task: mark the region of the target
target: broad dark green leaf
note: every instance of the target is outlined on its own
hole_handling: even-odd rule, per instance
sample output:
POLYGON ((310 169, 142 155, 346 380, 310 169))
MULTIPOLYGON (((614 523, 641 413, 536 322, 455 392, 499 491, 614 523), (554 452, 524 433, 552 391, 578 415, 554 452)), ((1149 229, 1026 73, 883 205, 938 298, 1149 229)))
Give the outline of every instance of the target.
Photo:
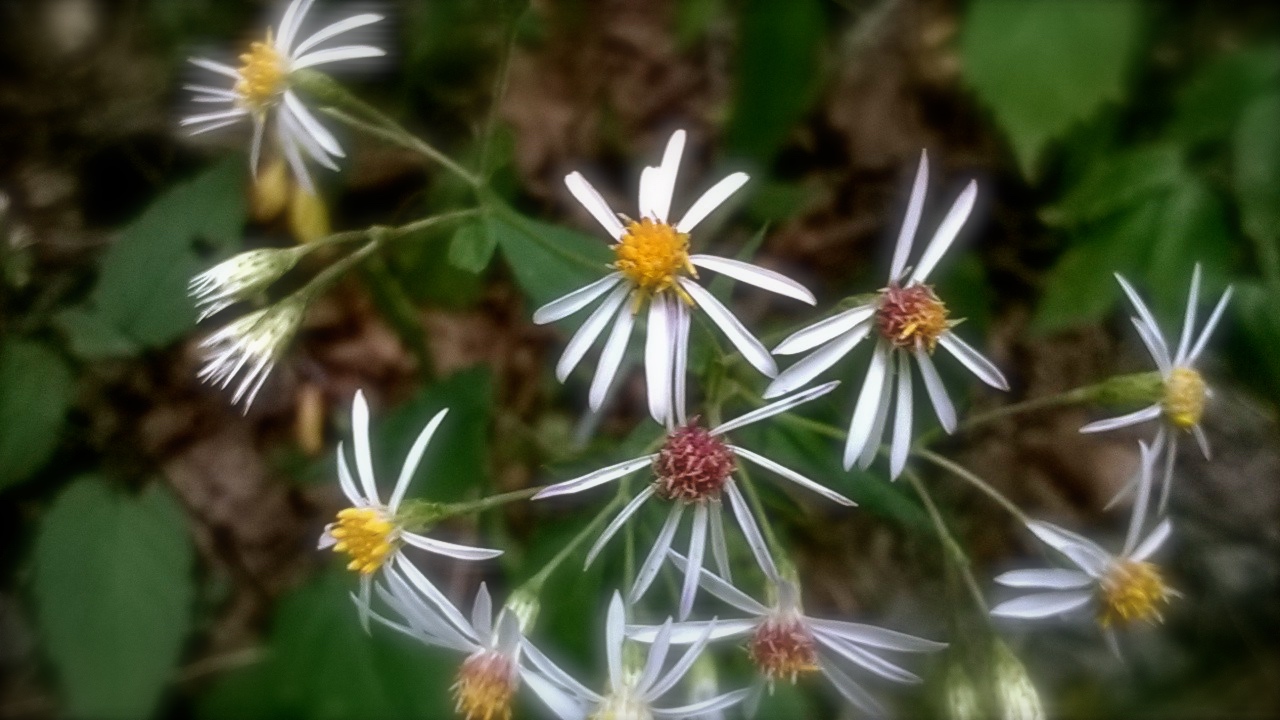
POLYGON ((492 233, 488 232, 482 221, 466 223, 458 229, 451 239, 448 256, 449 261, 456 267, 465 271, 478 274, 487 267, 497 246, 497 239, 492 233))
POLYGON ((120 330, 109 324, 101 317, 82 307, 71 307, 55 316, 55 323, 65 336, 72 351, 78 358, 92 360, 132 357, 140 351, 138 343, 122 334, 120 330))
POLYGON ((607 237, 602 230, 598 238, 525 217, 505 209, 488 217, 488 227, 507 260, 518 284, 535 307, 600 278, 609 271, 607 265, 613 261, 607 237))
POLYGON ((1185 181, 1187 176, 1182 149, 1175 144, 1156 144, 1118 153, 1104 153, 1097 156, 1078 181, 1068 191, 1057 205, 1043 212, 1043 219, 1052 224, 1071 227, 1098 221, 1132 208, 1153 195, 1167 192, 1185 181))
POLYGON ((0 347, 0 490, 26 479, 46 462, 59 441, 66 414, 72 400, 75 387, 73 375, 58 354, 39 343, 17 339, 5 339, 0 347))
POLYGON ((42 522, 35 549, 35 593, 40 627, 58 675, 67 717, 138 718, 152 714, 169 680, 191 623, 193 596, 193 551, 180 508, 165 487, 154 483, 138 496, 124 495, 99 478, 79 479, 60 495, 42 522))
POLYGON ((221 255, 240 239, 245 214, 243 185, 246 172, 241 159, 236 158, 220 163, 192 180, 172 187, 123 230, 103 259, 99 278, 90 303, 91 311, 103 323, 144 346, 161 346, 179 337, 194 325, 196 313, 186 288, 191 277, 213 263, 212 255, 221 255))
POLYGON ((1194 266, 1200 264, 1204 272, 1203 293, 1223 288, 1228 280, 1228 274, 1234 263, 1235 239, 1226 217, 1226 212, 1222 202, 1203 179, 1189 177, 1168 195, 1157 226, 1151 229, 1152 245, 1149 259, 1144 265, 1146 282, 1157 310, 1163 311, 1162 317, 1178 318, 1185 307, 1190 280, 1194 266))
POLYGON ((1121 99, 1128 69, 1140 37, 1140 3, 1133 0, 1074 0, 1070 2, 1027 2, 1023 0, 973 0, 963 21, 961 49, 965 77, 1005 130, 1024 175, 1032 179, 1039 174, 1043 152, 1048 143, 1063 136, 1076 123, 1092 115, 1103 103, 1121 99))
POLYGON ((1186 142, 1198 142, 1220 140, 1230 135, 1246 106, 1256 98, 1275 89, 1280 81, 1280 45, 1245 48, 1201 66, 1180 93, 1174 119, 1169 130, 1169 135, 1186 142))
POLYGON ((1280 343, 1280 291, 1257 282, 1237 285, 1234 314, 1239 318, 1241 332, 1247 351, 1235 354, 1238 376, 1248 383, 1270 394, 1273 403, 1280 402, 1280 353, 1275 352, 1280 343))
POLYGON ((1280 94, 1272 94, 1257 99, 1246 108, 1235 134, 1234 171, 1235 189, 1240 208, 1242 224, 1246 232, 1257 241, 1270 244, 1273 258, 1280 252, 1280 200, 1280 94))

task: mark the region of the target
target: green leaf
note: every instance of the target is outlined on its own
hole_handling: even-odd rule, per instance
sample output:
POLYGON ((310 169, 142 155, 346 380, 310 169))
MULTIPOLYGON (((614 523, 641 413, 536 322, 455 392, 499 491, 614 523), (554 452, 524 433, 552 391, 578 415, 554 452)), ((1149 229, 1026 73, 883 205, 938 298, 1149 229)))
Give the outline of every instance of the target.
POLYGON ((487 267, 497 246, 497 238, 489 232, 482 222, 471 222, 460 227, 451 239, 448 255, 449 262, 458 268, 468 272, 478 274, 487 267))
POLYGON ((1128 68, 1139 39, 1141 12, 1137 0, 1074 0, 1070 2, 1028 2, 1024 0, 973 0, 962 25, 961 51, 964 73, 984 104, 990 107, 1009 138, 1023 175, 1031 179, 1038 175, 1043 152, 1048 143, 1063 136, 1076 123, 1090 116, 1109 100, 1120 100, 1128 68))
POLYGON ((1228 223, 1223 203, 1203 179, 1189 177, 1168 195, 1156 226, 1151 229, 1153 240, 1150 258, 1144 263, 1146 283, 1155 300, 1155 307, 1171 318, 1179 318, 1185 307, 1190 280, 1194 266, 1200 263, 1204 272, 1204 291, 1224 288, 1233 265, 1234 235, 1228 223))
POLYGON ((1119 153, 1100 154, 1056 206, 1043 212, 1043 219, 1051 224, 1066 226, 1076 226, 1098 221, 1130 209, 1153 195, 1164 193, 1185 181, 1187 174, 1181 148, 1173 144, 1156 144, 1119 153))
POLYGON ((211 263, 207 258, 210 249, 220 256, 240 239, 245 213, 243 182, 245 173, 241 158, 224 161, 190 181, 175 186, 162 195, 120 234, 102 261, 101 272, 90 302, 92 312, 103 324, 144 346, 160 346, 175 340, 195 325, 196 312, 186 290, 190 278, 211 263))
POLYGON ((730 152, 750 158, 761 164, 767 163, 786 139, 787 135, 812 104, 822 78, 820 65, 826 20, 819 0, 744 0, 741 11, 736 76, 737 80, 731 114, 725 134, 725 143, 730 152))
POLYGON ((1280 80, 1280 46, 1268 45, 1243 49, 1209 63, 1200 68, 1183 89, 1178 100, 1175 117, 1169 129, 1169 134, 1182 141, 1192 143, 1218 140, 1230 135, 1246 106, 1257 97, 1274 90, 1280 80))
POLYGON ((1280 402, 1280 354, 1274 351, 1280 343, 1280 291, 1257 282, 1237 285, 1236 298, 1233 302, 1244 342, 1247 348, 1246 352, 1233 353, 1238 374, 1244 381, 1269 393, 1273 402, 1280 402), (1247 358, 1242 363, 1240 358, 1247 358))
POLYGON ((609 271, 608 266, 613 260, 608 241, 528 218, 505 209, 488 217, 488 227, 507 260, 518 284, 535 307, 601 278, 609 271))
POLYGON ((72 717, 144 718, 153 712, 169 680, 191 623, 193 551, 180 509, 166 488, 156 483, 135 498, 119 493, 98 478, 83 478, 61 494, 42 522, 35 548, 35 590, 40 626, 61 682, 65 715, 72 717))
POLYGON ((1277 251, 1275 247, 1280 241, 1280 94, 1271 94, 1258 99, 1247 107, 1235 134, 1234 183, 1244 231, 1257 241, 1271 245, 1273 258, 1277 251))
POLYGON ((140 350, 138 344, 104 321, 101 317, 82 307, 71 307, 59 313, 54 319, 56 325, 66 337, 72 352, 81 359, 90 360, 125 358, 137 355, 140 350))
POLYGON ((73 396, 75 385, 73 375, 58 354, 41 344, 19 339, 6 339, 0 347, 0 490, 26 479, 43 466, 59 442, 62 427, 73 396))
POLYGON ((295 718, 299 720, 344 720, 348 718, 445 718, 453 716, 449 688, 462 657, 456 653, 428 648, 377 624, 368 635, 361 629, 350 594, 354 589, 354 577, 347 573, 329 572, 282 600, 275 610, 266 661, 224 678, 205 699, 198 715, 206 720, 226 718, 295 718))

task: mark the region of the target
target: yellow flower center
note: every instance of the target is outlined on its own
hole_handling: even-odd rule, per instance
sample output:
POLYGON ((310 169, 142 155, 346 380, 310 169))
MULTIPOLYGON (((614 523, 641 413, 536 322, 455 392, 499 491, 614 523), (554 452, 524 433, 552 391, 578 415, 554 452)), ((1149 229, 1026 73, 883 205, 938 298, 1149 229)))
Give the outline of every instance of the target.
POLYGON ((1165 381, 1164 387, 1163 410, 1168 421, 1180 429, 1187 430, 1199 424, 1206 403, 1206 385, 1201 375, 1193 369, 1186 367, 1175 367, 1165 381))
POLYGON ((623 236, 613 248, 616 258, 613 266, 642 291, 642 297, 650 296, 670 288, 687 301, 693 303, 675 281, 677 277, 682 272, 694 277, 698 276, 688 256, 689 234, 679 232, 672 226, 646 218, 628 223, 623 236))
POLYGON ((511 701, 515 690, 511 664, 507 657, 493 651, 487 651, 470 656, 463 664, 453 688, 457 711, 467 720, 511 720, 511 701))
POLYGON ((881 291, 880 302, 877 314, 877 326, 883 337, 897 347, 910 350, 923 348, 932 354, 941 335, 950 327, 947 308, 928 285, 917 284, 904 288, 891 286, 881 291))
POLYGON ((1099 620, 1104 627, 1116 622, 1126 624, 1133 621, 1162 620, 1159 606, 1167 603, 1173 593, 1164 583, 1156 566, 1151 563, 1128 560, 1120 560, 1115 563, 1101 582, 1101 606, 1099 612, 1099 620))
POLYGON ((280 55, 273 43, 270 31, 265 42, 255 42, 251 44, 249 51, 240 55, 242 64, 238 70, 239 78, 234 87, 234 91, 239 95, 243 102, 255 110, 261 110, 274 103, 277 97, 283 90, 287 71, 280 55))
POLYGON ((752 659, 770 683, 779 679, 789 679, 793 684, 800 674, 819 670, 814 639, 805 626, 799 620, 784 617, 768 619, 758 627, 748 645, 748 650, 752 659))
POLYGON ((336 552, 346 553, 351 559, 347 569, 367 575, 373 573, 384 564, 399 542, 395 535, 396 526, 379 508, 366 507, 362 508, 346 508, 337 513, 337 522, 328 532, 336 541, 332 549, 336 552))

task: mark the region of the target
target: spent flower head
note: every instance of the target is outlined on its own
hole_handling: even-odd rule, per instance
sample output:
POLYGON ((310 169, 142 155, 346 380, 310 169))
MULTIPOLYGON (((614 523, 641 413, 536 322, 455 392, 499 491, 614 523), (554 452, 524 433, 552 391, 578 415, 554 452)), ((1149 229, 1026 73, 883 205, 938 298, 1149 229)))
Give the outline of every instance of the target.
POLYGON ((238 377, 239 381, 232 398, 233 405, 243 400, 246 412, 300 327, 305 316, 307 300, 303 294, 296 293, 272 305, 241 317, 213 333, 199 344, 204 355, 204 364, 198 374, 200 379, 225 389, 238 377))
POLYGON ((275 33, 269 27, 264 40, 255 42, 239 57, 240 65, 236 67, 206 58, 189 58, 192 64, 227 78, 223 86, 193 84, 184 87, 195 93, 193 102, 203 104, 229 105, 229 108, 195 114, 182 119, 180 125, 193 128, 192 134, 200 134, 249 119, 254 126, 250 155, 251 168, 256 174, 267 124, 271 124, 274 137, 298 180, 309 193, 315 191, 303 158, 304 154, 325 167, 337 170, 333 158, 343 157, 344 153, 333 134, 320 123, 293 88, 291 78, 295 71, 341 61, 384 56, 386 51, 370 45, 320 46, 340 35, 381 20, 382 16, 367 13, 353 16, 329 25, 301 40, 298 35, 314 0, 291 0, 275 33))
POLYGON ((194 298, 200 312, 199 321, 209 317, 237 302, 247 300, 261 292, 294 267, 300 257, 307 251, 306 247, 290 248, 263 248, 240 253, 193 277, 188 286, 190 295, 194 298))
POLYGON ((691 309, 700 307, 751 365, 771 378, 777 373, 776 365, 766 349, 727 308, 699 283, 698 268, 710 270, 751 285, 812 304, 816 302, 812 294, 798 283, 778 273, 745 262, 711 255, 690 253, 690 232, 749 179, 745 173, 734 173, 720 181, 695 201, 677 223, 669 220, 677 173, 686 139, 683 129, 672 134, 660 165, 643 169, 640 180, 638 221, 614 213, 602 197, 577 171, 564 178, 569 190, 614 239, 612 273, 541 307, 533 314, 534 323, 545 324, 571 316, 605 296, 569 342, 556 367, 557 378, 563 382, 607 326, 612 325, 591 385, 588 402, 593 411, 600 408, 623 358, 637 314, 648 304, 644 360, 650 414, 660 423, 685 421, 672 413, 684 410, 691 309))
POLYGON ((922 212, 928 181, 928 157, 922 153, 906 214, 892 260, 888 284, 869 301, 818 322, 787 337, 773 352, 780 355, 814 351, 778 375, 766 390, 765 398, 780 396, 805 386, 868 338, 876 337, 871 362, 854 410, 844 451, 844 468, 868 466, 874 458, 889 419, 890 406, 896 396, 890 455, 890 476, 896 478, 904 468, 912 440, 913 408, 912 360, 918 369, 941 426, 949 433, 956 427, 956 412, 931 358, 939 345, 986 384, 1003 390, 1009 387, 999 369, 955 334, 947 307, 925 281, 955 239, 972 210, 978 190, 975 182, 971 181, 952 206, 914 268, 906 265, 922 212))

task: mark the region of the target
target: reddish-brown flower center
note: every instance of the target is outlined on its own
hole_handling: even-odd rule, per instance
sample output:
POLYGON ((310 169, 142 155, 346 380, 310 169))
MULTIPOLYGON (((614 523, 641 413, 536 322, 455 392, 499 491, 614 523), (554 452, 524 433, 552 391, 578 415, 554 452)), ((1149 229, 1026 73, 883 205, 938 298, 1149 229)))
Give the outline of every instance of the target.
POLYGON ((775 618, 766 619, 756 630, 749 644, 748 650, 753 661, 770 682, 780 679, 787 679, 794 682, 801 673, 818 671, 817 656, 814 638, 804 625, 796 618, 775 618))
POLYGON ((696 502, 718 498, 723 487, 734 467, 734 458, 731 450, 724 442, 696 424, 698 418, 694 418, 686 425, 676 429, 669 434, 653 465, 656 476, 656 492, 666 499, 696 502))
POLYGON ((907 287, 890 286, 881 291, 880 303, 877 315, 877 326, 883 337, 898 347, 911 350, 922 348, 930 352, 934 351, 938 339, 949 327, 947 308, 935 294, 929 285, 915 284, 907 287))
POLYGON ((457 711, 467 720, 511 720, 511 702, 515 689, 513 670, 509 657, 493 651, 484 651, 472 655, 463 662, 453 689, 457 711))

